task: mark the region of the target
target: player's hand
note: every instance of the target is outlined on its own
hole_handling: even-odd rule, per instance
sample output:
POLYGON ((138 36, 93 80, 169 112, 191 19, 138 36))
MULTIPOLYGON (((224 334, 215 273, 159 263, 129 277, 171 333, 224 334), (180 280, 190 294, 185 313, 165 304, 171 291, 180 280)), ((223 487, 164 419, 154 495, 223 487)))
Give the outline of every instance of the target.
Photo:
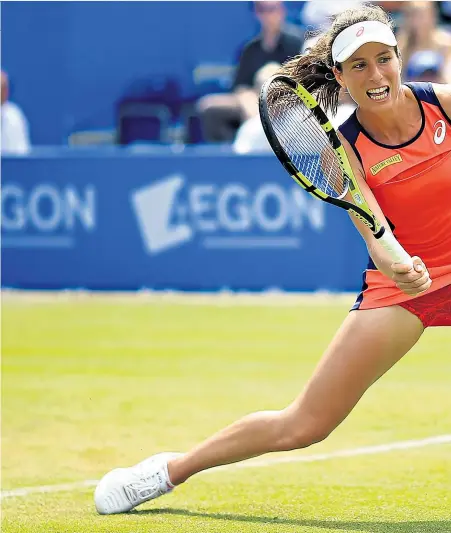
POLYGON ((400 290, 409 295, 414 296, 418 295, 426 291, 431 286, 432 282, 426 267, 419 257, 416 256, 411 258, 413 259, 413 268, 407 265, 398 263, 391 264, 392 278, 400 290))

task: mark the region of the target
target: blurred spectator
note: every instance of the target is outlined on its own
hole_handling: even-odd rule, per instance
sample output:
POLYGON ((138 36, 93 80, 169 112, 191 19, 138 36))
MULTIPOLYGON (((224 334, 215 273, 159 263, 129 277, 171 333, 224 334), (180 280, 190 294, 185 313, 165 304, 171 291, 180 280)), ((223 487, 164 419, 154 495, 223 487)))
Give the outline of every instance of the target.
POLYGON ((444 57, 443 74, 444 79, 447 83, 451 81, 451 34, 437 25, 438 19, 437 7, 435 2, 423 1, 412 1, 403 3, 404 11, 404 19, 397 35, 398 42, 404 64, 408 65, 411 57, 415 52, 422 51, 432 51, 437 52, 444 57))
POLYGON ((435 83, 444 83, 443 67, 445 63, 443 55, 438 52, 429 50, 423 50, 414 53, 410 58, 408 64, 407 62, 406 74, 408 81, 429 81, 435 83))
POLYGON ((446 24, 451 24, 451 1, 447 1, 443 0, 438 2, 438 6, 441 18, 446 24))
POLYGON ((391 14, 396 13, 396 14, 402 11, 403 7, 402 5, 405 1, 397 0, 392 1, 390 0, 379 0, 375 2, 374 3, 382 7, 383 9, 391 14))
POLYGON ((1 150, 2 154, 12 153, 21 154, 27 153, 30 149, 29 130, 28 121, 19 107, 8 100, 9 94, 9 84, 7 74, 1 70, 1 150))
POLYGON ((305 27, 309 26, 309 30, 322 30, 329 26, 332 18, 343 10, 350 8, 355 7, 362 3, 360 0, 343 0, 339 1, 309 0, 305 5, 301 13, 301 22, 305 27))
MULTIPOLYGON (((271 152, 271 148, 264 132, 261 122, 259 113, 244 121, 237 131, 233 147, 235 152, 240 154, 262 152, 271 152)), ((281 65, 278 63, 272 62, 262 67, 255 75, 255 84, 254 88, 257 101, 261 87, 266 80, 277 72, 281 65)))
POLYGON ((245 45, 240 57, 233 84, 233 92, 226 94, 214 94, 203 97, 198 103, 198 111, 200 115, 204 132, 204 137, 207 142, 224 142, 233 141, 238 128, 244 121, 257 115, 258 110, 255 86, 256 82, 255 75, 262 66, 273 62, 282 63, 288 58, 299 54, 302 46, 302 38, 299 30, 285 25, 286 10, 283 2, 266 0, 254 2, 254 9, 261 26, 261 33, 245 45))
POLYGON ((395 27, 395 33, 397 33, 400 25, 402 24, 404 4, 406 0, 400 1, 381 0, 373 2, 383 8, 387 12, 388 12, 394 23, 395 27))
MULTIPOLYGON (((240 127, 237 132, 233 146, 235 152, 241 154, 271 152, 271 148, 268 142, 261 123, 260 116, 257 115, 245 121, 240 127)), ((334 114, 328 111, 328 115, 333 125, 336 129, 354 112, 356 105, 347 91, 340 91, 338 111, 334 114)), ((257 97, 264 82, 278 71, 280 64, 274 63, 269 63, 260 69, 255 76, 256 80, 255 89, 257 97)), ((303 54, 308 53, 310 47, 314 45, 319 36, 315 36, 305 41, 302 52, 303 54)))

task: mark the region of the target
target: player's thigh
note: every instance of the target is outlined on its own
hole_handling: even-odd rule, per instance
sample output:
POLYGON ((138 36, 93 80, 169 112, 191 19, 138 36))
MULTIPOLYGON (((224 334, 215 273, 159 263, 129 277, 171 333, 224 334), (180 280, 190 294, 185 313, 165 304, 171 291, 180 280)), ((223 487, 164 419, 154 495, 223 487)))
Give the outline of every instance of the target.
POLYGON ((350 412, 370 385, 402 358, 419 339, 423 331, 423 326, 418 318, 398 305, 377 309, 352 311, 348 315, 327 349, 303 392, 288 409, 290 413, 303 419, 309 418, 313 423, 321 426, 326 434, 334 429, 350 412))

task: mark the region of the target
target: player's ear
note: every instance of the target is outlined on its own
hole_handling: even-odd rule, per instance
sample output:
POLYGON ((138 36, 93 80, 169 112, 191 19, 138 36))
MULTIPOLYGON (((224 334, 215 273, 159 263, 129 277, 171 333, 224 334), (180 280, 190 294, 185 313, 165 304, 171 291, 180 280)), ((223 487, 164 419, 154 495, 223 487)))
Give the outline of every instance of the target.
POLYGON ((340 85, 343 89, 346 89, 346 87, 345 83, 343 79, 343 75, 341 71, 335 66, 333 66, 332 69, 333 75, 334 73, 335 78, 340 85))

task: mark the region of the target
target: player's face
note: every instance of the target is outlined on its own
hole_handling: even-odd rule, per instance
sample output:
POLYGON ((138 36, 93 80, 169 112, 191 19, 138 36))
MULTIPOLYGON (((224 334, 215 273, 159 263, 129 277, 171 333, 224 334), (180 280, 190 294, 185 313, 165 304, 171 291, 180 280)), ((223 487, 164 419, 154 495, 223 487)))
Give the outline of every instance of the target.
POLYGON ((346 88, 359 107, 374 110, 385 108, 393 104, 399 94, 401 86, 400 63, 393 47, 388 46, 378 43, 367 43, 359 48, 351 57, 342 64, 342 72, 335 71, 339 83, 346 88))

